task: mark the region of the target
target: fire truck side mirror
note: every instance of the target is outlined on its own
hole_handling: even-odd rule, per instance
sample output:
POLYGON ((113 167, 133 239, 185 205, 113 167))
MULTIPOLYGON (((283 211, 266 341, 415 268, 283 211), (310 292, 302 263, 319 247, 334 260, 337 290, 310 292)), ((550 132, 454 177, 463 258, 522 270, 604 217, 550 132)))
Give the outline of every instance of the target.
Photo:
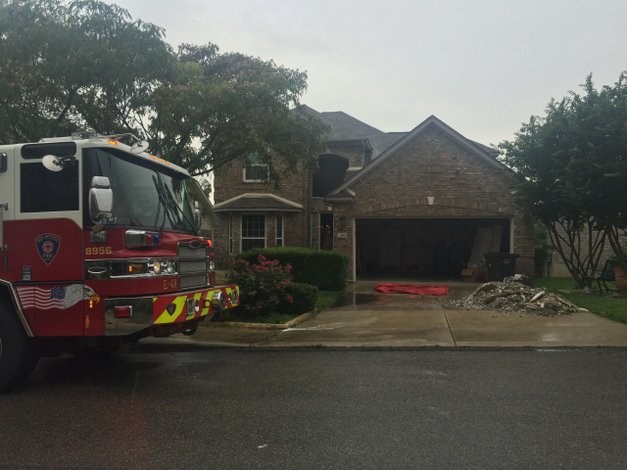
POLYGON ((59 172, 63 170, 67 166, 73 164, 77 160, 73 157, 66 157, 62 158, 51 154, 43 156, 42 161, 43 166, 49 171, 54 172, 59 172))
POLYGON ((89 195, 89 209, 90 217, 94 223, 100 222, 101 220, 113 217, 112 216, 113 198, 113 191, 108 177, 100 176, 94 176, 92 179, 89 195))

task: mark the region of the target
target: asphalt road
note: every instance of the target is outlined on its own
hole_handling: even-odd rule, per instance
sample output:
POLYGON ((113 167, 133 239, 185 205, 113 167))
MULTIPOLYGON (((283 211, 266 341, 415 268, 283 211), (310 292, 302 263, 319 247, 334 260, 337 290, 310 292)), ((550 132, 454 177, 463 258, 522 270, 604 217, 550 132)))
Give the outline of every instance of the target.
POLYGON ((0 468, 169 468, 264 469, 501 468, 537 468, 618 469, 627 467, 627 350, 474 351, 250 350, 164 350, 163 346, 146 346, 97 360, 92 366, 70 357, 44 360, 24 387, 8 395, 0 395, 0 468))

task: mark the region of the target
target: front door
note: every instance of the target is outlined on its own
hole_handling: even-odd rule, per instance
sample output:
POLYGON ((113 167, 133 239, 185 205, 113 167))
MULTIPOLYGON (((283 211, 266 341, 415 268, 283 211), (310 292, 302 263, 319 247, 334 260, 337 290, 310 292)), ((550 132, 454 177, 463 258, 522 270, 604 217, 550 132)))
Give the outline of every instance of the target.
POLYGON ((332 250, 333 248, 334 225, 333 222, 333 213, 320 213, 320 225, 319 223, 320 230, 319 235, 320 245, 320 249, 325 250, 332 250))

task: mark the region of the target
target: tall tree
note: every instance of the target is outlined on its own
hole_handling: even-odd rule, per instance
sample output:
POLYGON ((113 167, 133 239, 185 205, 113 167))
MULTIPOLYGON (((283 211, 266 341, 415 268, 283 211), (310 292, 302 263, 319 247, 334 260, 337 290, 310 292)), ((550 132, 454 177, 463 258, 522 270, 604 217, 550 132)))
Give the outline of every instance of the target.
POLYGON ((572 92, 562 100, 549 102, 544 117, 533 116, 516 135, 515 140, 503 142, 500 146, 506 161, 519 175, 518 195, 530 215, 544 224, 555 247, 578 284, 583 287, 585 278, 596 271, 605 239, 611 244, 619 263, 625 266, 624 248, 621 243, 627 224, 627 76, 624 72, 614 85, 596 89, 589 75, 582 87, 585 93, 579 94, 572 92))
POLYGON ((172 81, 166 83, 154 93, 154 108, 157 116, 147 131, 153 148, 157 148, 168 159, 187 168, 194 174, 202 174, 237 159, 244 159, 253 152, 267 164, 274 179, 278 179, 279 173, 296 169, 298 162, 315 163, 314 157, 323 149, 325 125, 311 114, 293 111, 306 88, 306 73, 279 66, 272 62, 236 53, 220 54, 217 45, 197 46, 186 44, 180 47, 177 56, 176 73, 172 81))
POLYGON ((74 130, 90 128, 104 134, 131 133, 150 142, 153 152, 200 175, 236 159, 244 159, 253 153, 265 160, 276 180, 279 173, 296 169, 300 161, 311 164, 323 145, 324 125, 312 115, 293 111, 306 88, 306 73, 278 66, 273 62, 234 53, 220 54, 217 46, 211 44, 204 46, 182 45, 176 54, 164 41, 162 28, 132 18, 125 9, 96 0, 0 0, 0 143, 38 140, 43 137, 66 135, 74 130))
POLYGON ((155 25, 138 20, 132 21, 127 11, 119 7, 94 0, 77 0, 68 4, 60 0, 0 0, 0 142, 34 141, 40 138, 67 134, 73 130, 89 127, 103 133, 129 132, 135 129, 137 116, 146 114, 155 87, 171 73, 173 60, 170 48, 163 40, 163 30, 155 25))

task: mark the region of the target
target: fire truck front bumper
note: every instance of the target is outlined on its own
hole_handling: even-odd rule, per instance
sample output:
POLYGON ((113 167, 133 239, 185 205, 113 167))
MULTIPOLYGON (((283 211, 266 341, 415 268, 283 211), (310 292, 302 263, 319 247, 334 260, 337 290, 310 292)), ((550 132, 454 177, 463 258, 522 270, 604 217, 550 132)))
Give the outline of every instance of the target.
POLYGON ((233 308, 239 305, 239 285, 227 285, 212 288, 154 296, 118 298, 105 299, 105 336, 127 336, 144 330, 151 329, 157 334, 161 331, 172 331, 174 326, 180 326, 184 323, 202 320, 213 316, 217 310, 225 310, 233 308))

